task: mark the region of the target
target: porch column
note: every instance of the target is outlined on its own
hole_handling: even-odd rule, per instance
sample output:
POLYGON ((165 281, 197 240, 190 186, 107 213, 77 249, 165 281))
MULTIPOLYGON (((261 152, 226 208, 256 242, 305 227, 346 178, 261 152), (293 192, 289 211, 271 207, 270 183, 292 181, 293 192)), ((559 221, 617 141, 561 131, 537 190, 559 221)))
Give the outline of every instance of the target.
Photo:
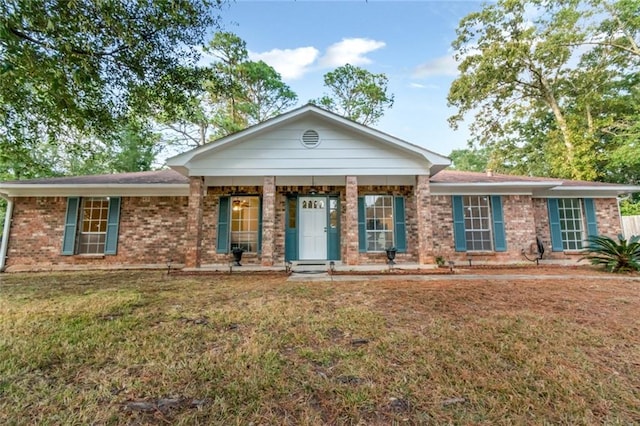
POLYGON ((188 207, 186 233, 185 238, 186 242, 185 263, 185 267, 192 268, 196 268, 201 266, 201 253, 202 231, 203 212, 204 190, 204 177, 190 177, 190 187, 188 207))
POLYGON ((416 204, 416 214, 418 235, 418 262, 421 264, 433 263, 433 232, 431 216, 431 202, 430 193, 429 176, 425 175, 418 175, 416 178, 416 183, 414 187, 414 196, 416 204))
POLYGON ((262 237, 261 260, 262 266, 273 266, 274 262, 275 244, 275 240, 276 192, 275 177, 271 176, 265 176, 263 183, 262 212, 262 237))
POLYGON ((345 226, 346 232, 342 232, 346 239, 345 244, 346 246, 345 261, 347 265, 357 265, 359 256, 358 216, 358 182, 356 176, 346 176, 346 203, 345 226))

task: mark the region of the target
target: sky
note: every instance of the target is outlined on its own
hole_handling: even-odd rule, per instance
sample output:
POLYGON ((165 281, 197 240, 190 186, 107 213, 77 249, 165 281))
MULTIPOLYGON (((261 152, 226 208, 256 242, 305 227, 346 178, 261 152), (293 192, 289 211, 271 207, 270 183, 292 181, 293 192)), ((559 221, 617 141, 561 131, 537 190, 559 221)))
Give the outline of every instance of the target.
POLYGON ((456 111, 447 107, 446 99, 450 84, 456 78, 457 70, 451 46, 459 20, 468 14, 481 8, 480 1, 425 0, 421 1, 260 1, 237 0, 221 11, 223 30, 235 33, 246 42, 252 60, 262 60, 275 68, 291 88, 298 94, 299 106, 326 93, 323 83, 323 74, 347 63, 361 67, 373 73, 383 73, 389 78, 389 92, 395 95, 394 105, 374 127, 384 132, 447 156, 453 149, 465 148, 469 132, 464 122, 456 132, 448 126, 447 118, 456 111))

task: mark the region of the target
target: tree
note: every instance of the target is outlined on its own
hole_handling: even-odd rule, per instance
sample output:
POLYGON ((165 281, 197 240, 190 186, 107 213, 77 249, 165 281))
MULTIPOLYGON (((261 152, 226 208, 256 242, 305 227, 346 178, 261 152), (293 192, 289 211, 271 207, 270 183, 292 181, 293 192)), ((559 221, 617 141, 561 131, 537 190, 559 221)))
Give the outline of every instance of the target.
POLYGON ((457 170, 479 172, 485 172, 489 167, 489 154, 488 149, 484 148, 477 149, 473 148, 468 149, 460 149, 452 150, 449 156, 452 161, 452 169, 457 170))
POLYGON ((374 74, 362 68, 347 64, 324 75, 324 86, 331 92, 310 102, 323 107, 347 118, 365 125, 375 124, 384 114, 385 110, 393 106, 394 95, 388 93, 388 79, 385 74, 374 74))
POLYGON ((218 23, 217 12, 223 4, 219 1, 197 0, 138 2, 97 2, 86 0, 67 2, 52 2, 44 0, 10 0, 0 3, 0 114, 4 119, 0 124, 0 161, 14 172, 13 177, 55 174, 48 159, 38 159, 36 153, 46 153, 59 143, 62 135, 73 133, 74 138, 67 138, 66 143, 83 142, 76 148, 64 147, 66 151, 93 151, 93 146, 84 142, 99 139, 118 130, 132 113, 144 116, 160 98, 165 105, 180 103, 186 82, 178 69, 195 61, 199 53, 193 48, 201 43, 207 30, 218 23))
POLYGON ((611 177, 615 150, 633 149, 628 137, 639 117, 637 97, 640 27, 638 3, 632 0, 560 0, 556 1, 532 0, 521 2, 500 0, 462 19, 458 31, 458 36, 453 44, 461 73, 451 86, 448 99, 451 106, 457 107, 458 112, 449 119, 454 128, 469 113, 476 112, 471 127, 475 144, 490 147, 499 160, 500 167, 516 172, 570 178, 620 180, 620 175, 611 177))

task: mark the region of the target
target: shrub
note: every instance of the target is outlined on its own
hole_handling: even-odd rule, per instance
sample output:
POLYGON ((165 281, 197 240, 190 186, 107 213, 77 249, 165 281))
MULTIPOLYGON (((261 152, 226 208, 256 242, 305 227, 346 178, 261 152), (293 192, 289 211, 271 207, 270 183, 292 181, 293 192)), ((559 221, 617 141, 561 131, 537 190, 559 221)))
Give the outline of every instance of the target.
POLYGON ((605 269, 611 272, 617 272, 640 271, 640 236, 632 236, 628 241, 620 234, 618 237, 618 242, 607 236, 592 236, 588 237, 588 244, 585 250, 587 254, 582 259, 588 259, 594 265, 604 265, 605 269))

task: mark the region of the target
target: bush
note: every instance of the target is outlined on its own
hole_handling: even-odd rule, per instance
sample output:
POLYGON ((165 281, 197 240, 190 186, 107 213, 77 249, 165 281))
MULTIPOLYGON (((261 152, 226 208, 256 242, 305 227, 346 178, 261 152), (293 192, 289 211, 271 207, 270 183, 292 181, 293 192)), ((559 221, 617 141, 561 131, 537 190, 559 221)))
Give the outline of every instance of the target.
POLYGON ((640 236, 632 236, 628 241, 620 234, 618 237, 618 242, 607 236, 592 236, 588 237, 588 244, 585 250, 588 254, 581 259, 588 259, 594 265, 604 265, 605 269, 611 272, 617 272, 640 271, 640 236))

